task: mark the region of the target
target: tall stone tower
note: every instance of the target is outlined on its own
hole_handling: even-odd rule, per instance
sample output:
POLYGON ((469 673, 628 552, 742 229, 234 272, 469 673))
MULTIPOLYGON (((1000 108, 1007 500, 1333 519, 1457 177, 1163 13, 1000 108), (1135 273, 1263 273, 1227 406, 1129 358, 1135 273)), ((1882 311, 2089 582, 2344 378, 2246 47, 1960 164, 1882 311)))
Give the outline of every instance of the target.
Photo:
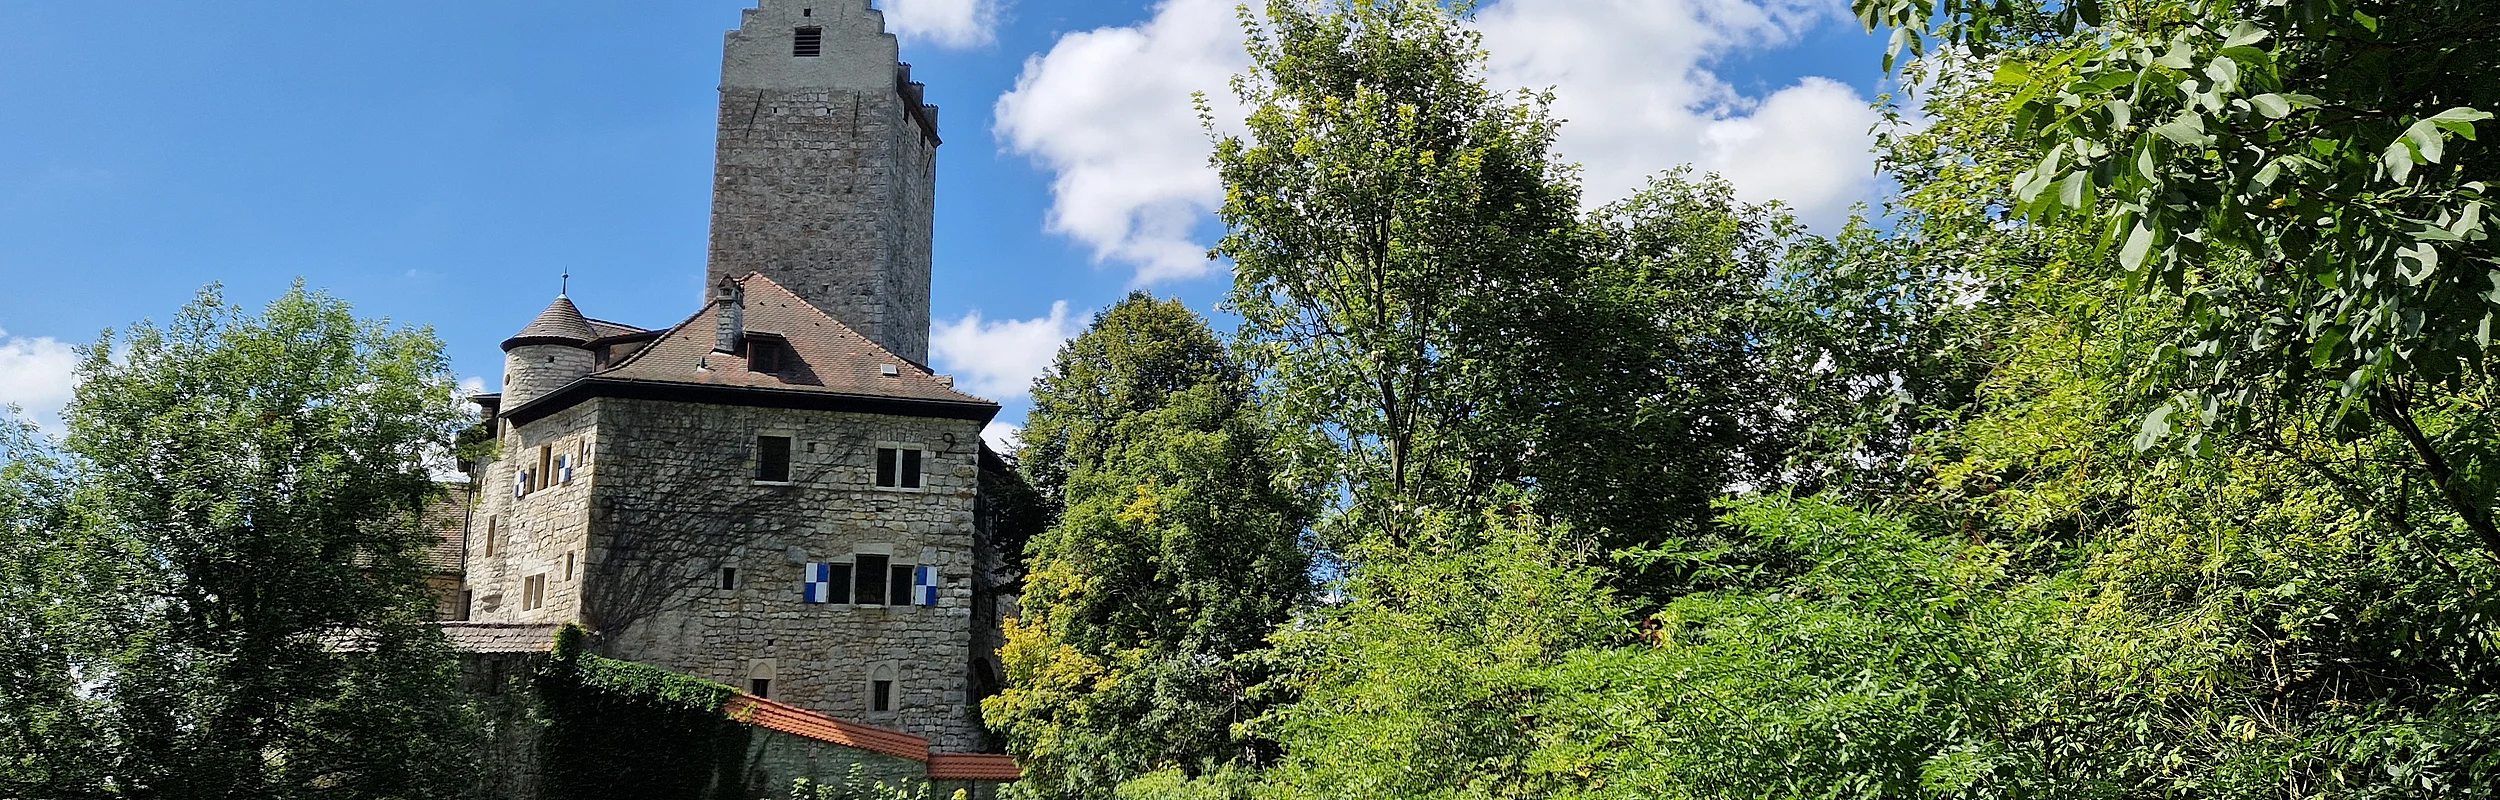
POLYGON ((937 108, 922 102, 922 87, 898 59, 898 43, 866 0, 762 0, 727 37, 723 69, 707 290, 724 278, 759 272, 893 353, 923 364, 927 362, 937 108))

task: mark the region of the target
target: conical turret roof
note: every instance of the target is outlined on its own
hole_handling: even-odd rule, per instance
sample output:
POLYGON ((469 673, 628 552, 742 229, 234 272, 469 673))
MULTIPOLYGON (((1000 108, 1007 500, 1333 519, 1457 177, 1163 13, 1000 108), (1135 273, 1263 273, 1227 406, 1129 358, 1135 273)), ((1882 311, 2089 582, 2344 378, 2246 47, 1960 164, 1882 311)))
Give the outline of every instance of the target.
POLYGON ((560 295, 534 321, 513 337, 505 341, 501 347, 506 351, 521 346, 537 344, 558 344, 581 346, 599 337, 597 332, 568 297, 560 295))

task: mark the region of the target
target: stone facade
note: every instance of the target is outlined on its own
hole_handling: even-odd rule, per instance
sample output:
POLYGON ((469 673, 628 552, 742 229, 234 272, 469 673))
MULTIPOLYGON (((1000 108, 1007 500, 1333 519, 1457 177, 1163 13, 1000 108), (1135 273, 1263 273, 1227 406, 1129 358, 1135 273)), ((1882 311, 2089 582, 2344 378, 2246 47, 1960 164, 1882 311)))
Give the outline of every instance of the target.
POLYGON ((865 0, 765 0, 726 36, 707 288, 725 277, 760 272, 894 353, 924 364, 927 360, 937 114, 897 60, 897 42, 865 0), (822 36, 819 56, 795 56, 799 32, 810 28, 822 36))

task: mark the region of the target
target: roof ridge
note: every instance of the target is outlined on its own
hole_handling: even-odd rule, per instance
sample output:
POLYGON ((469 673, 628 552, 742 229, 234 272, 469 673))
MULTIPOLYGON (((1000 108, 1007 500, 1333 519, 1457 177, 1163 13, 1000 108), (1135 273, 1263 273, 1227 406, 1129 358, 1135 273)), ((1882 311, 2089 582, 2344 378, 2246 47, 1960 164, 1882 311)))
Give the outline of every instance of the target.
POLYGON ((759 270, 738 279, 742 284, 749 280, 759 280, 788 296, 800 306, 840 330, 856 336, 879 354, 892 358, 901 363, 908 364, 933 377, 937 375, 934 370, 914 360, 895 353, 868 335, 852 327, 816 306, 806 298, 767 277, 759 270))

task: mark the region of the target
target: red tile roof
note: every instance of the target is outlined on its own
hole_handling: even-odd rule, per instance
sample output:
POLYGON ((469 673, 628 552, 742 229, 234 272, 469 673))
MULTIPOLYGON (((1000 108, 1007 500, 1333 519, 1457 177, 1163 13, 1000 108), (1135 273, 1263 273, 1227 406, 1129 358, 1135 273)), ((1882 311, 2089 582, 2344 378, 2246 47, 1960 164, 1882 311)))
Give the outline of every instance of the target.
POLYGON ((930 779, 950 780, 1015 781, 1023 776, 1011 757, 1005 755, 932 753, 926 738, 845 721, 821 713, 739 692, 724 705, 723 712, 732 719, 754 726, 815 740, 926 763, 930 779))
POLYGON ((747 332, 782 337, 790 351, 775 372, 750 372, 745 354, 716 353, 719 302, 715 301, 617 365, 591 377, 975 403, 987 401, 953 390, 950 379, 942 378, 925 367, 890 352, 758 273, 739 279, 744 289, 744 324, 747 332))
POLYGON ((1022 777, 1021 770, 1010 756, 993 754, 931 754, 928 764, 928 778, 938 780, 1014 781, 1022 777))

